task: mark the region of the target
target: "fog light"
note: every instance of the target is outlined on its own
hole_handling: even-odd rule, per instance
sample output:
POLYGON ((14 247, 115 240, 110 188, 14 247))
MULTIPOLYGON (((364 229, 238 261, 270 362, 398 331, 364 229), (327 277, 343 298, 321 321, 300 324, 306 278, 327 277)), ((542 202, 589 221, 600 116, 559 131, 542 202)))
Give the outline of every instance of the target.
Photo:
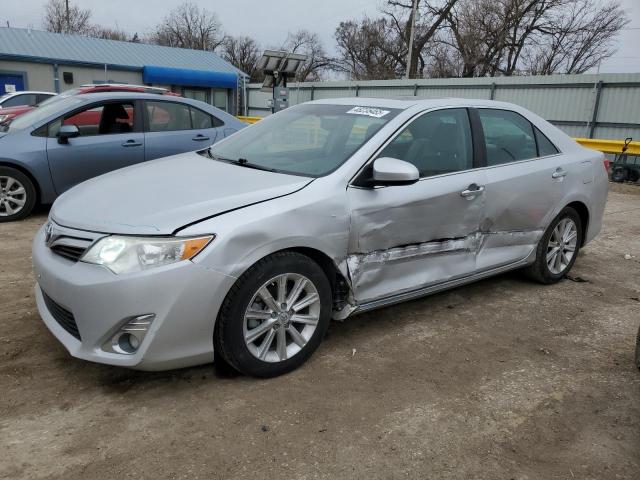
POLYGON ((138 339, 134 335, 127 333, 120 333, 114 337, 113 347, 116 352, 120 353, 129 354, 133 354, 138 348, 140 343, 138 339))
POLYGON ((136 353, 148 332, 152 322, 155 318, 155 314, 146 314, 130 318, 111 339, 111 340, 103 345, 103 349, 112 352, 129 355, 136 353))

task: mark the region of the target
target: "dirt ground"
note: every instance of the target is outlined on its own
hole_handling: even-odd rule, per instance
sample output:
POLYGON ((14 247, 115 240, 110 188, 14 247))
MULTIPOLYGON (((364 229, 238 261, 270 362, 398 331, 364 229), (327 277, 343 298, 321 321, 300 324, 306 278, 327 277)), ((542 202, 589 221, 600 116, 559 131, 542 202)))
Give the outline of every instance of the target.
POLYGON ((581 253, 569 280, 547 287, 531 283, 514 272, 455 290, 333 323, 327 338, 310 362, 294 373, 273 380, 254 380, 211 365, 159 374, 142 373, 84 362, 70 357, 40 321, 34 304, 30 254, 31 236, 46 219, 46 212, 22 222, 0 226, 0 479, 88 479, 149 478, 153 479, 326 478, 388 479, 394 478, 483 479, 640 479, 640 372, 633 366, 633 351, 640 313, 640 187, 615 187, 608 200, 605 230, 581 253))

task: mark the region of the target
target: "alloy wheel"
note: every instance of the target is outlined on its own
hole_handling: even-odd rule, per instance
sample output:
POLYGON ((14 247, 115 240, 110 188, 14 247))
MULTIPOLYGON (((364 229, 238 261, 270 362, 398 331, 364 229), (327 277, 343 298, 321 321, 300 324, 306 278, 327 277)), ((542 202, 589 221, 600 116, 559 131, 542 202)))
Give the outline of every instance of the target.
POLYGON ((244 316, 243 332, 246 346, 253 356, 265 362, 282 362, 292 357, 302 350, 314 334, 320 319, 320 297, 317 289, 313 282, 303 275, 292 273, 285 273, 272 278, 261 286, 250 301, 244 316))
POLYGON ((546 261, 550 272, 556 275, 563 274, 571 262, 576 252, 578 233, 576 223, 570 218, 564 217, 555 227, 550 237, 547 247, 546 261))
POLYGON ((27 200, 27 193, 24 186, 15 178, 8 176, 0 176, 0 217, 5 217, 18 214, 22 210, 27 200))

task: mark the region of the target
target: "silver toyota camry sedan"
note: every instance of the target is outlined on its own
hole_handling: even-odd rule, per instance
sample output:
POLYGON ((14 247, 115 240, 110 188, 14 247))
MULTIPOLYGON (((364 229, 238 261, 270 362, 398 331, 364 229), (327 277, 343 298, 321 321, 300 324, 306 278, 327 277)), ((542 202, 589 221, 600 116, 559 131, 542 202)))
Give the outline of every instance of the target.
POLYGON ((243 374, 265 377, 283 374, 301 365, 318 348, 330 321, 454 287, 512 269, 523 269, 534 279, 547 285, 559 281, 572 268, 580 249, 600 232, 608 184, 603 154, 583 148, 558 129, 531 112, 511 104, 469 99, 405 100, 350 98, 311 102, 287 109, 235 134, 204 151, 178 155, 127 168, 86 181, 59 197, 33 243, 37 306, 46 325, 73 356, 92 361, 146 370, 168 369, 212 362, 216 353, 243 374))

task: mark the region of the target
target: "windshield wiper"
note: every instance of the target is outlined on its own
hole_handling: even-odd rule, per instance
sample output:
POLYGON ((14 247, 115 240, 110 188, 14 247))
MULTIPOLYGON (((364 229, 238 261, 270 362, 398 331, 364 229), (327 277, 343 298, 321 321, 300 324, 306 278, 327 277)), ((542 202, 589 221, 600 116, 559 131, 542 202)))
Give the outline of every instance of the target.
POLYGON ((266 167, 251 163, 245 158, 240 158, 236 160, 223 157, 216 155, 215 156, 212 152, 210 147, 206 151, 210 158, 215 159, 236 165, 248 168, 272 172, 277 172, 277 169, 266 167))

